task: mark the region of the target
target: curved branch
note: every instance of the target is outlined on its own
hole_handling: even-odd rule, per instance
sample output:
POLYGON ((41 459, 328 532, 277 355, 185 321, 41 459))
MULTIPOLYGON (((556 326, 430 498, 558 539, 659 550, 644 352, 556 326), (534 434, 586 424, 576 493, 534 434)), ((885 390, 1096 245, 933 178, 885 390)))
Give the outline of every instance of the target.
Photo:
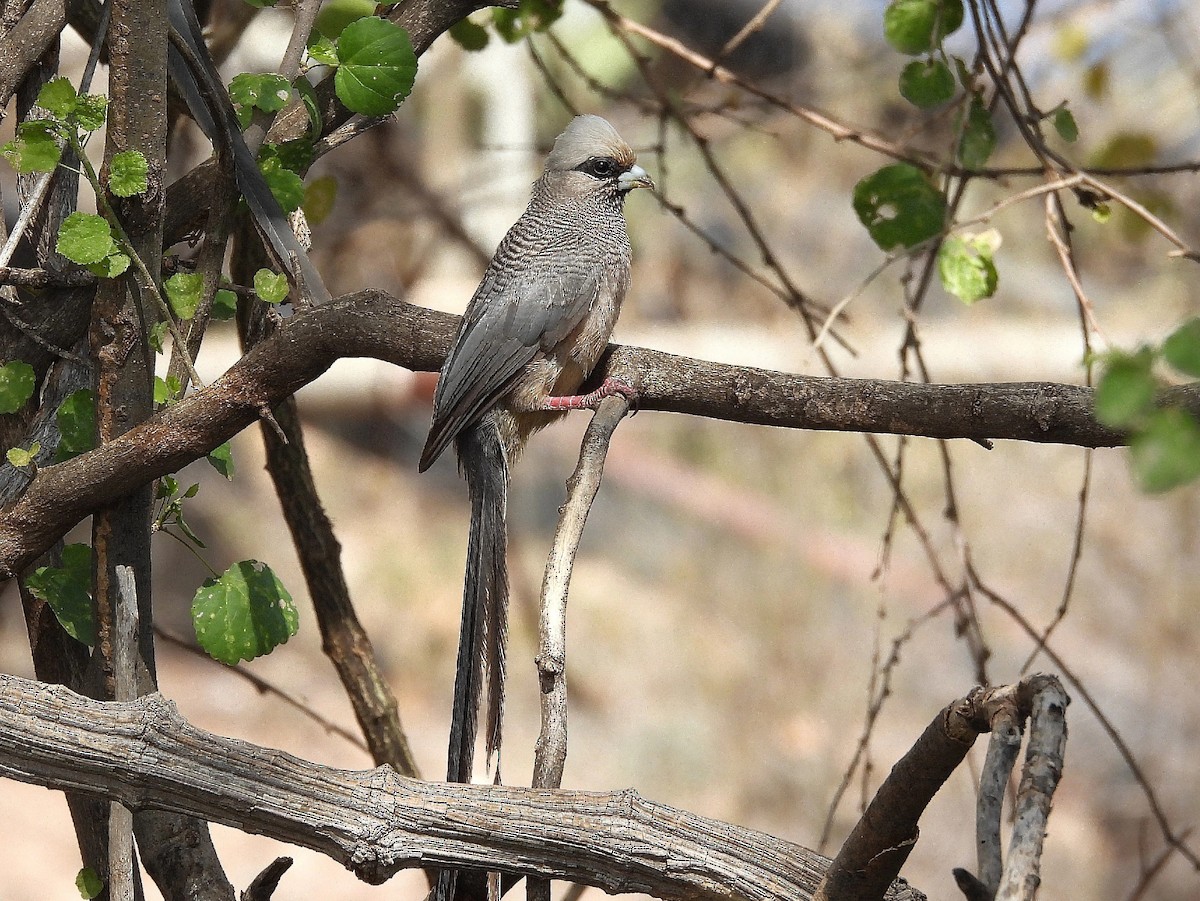
MULTIPOLYGON (((369 290, 345 296, 296 317, 282 332, 251 350, 213 384, 172 405, 124 435, 74 459, 39 470, 23 496, 0 517, 0 577, 10 578, 87 515, 155 478, 184 467, 255 421, 263 412, 318 377, 339 357, 373 357, 417 371, 437 371, 450 344, 458 318, 405 303, 381 291, 369 290)), ((937 438, 1002 439, 1103 447, 1125 444, 1124 436, 1095 422, 1092 389, 1048 382, 944 385, 804 376, 703 361, 636 347, 612 345, 593 375, 593 381, 617 374, 638 388, 641 409, 682 413, 744 423, 806 429, 901 434, 937 438)), ((1166 391, 1164 398, 1200 416, 1200 384, 1166 391)))
MULTIPOLYGON (((173 704, 155 693, 129 702, 98 702, 58 687, 0 674, 0 774, 45 786, 94 792, 136 809, 170 809, 309 848, 339 861, 365 882, 381 883, 403 868, 432 865, 531 873, 595 885, 611 893, 646 892, 665 899, 809 899, 828 862, 823 856, 776 838, 645 800, 634 792, 574 792, 424 782, 399 776, 388 766, 361 772, 328 768, 276 751, 205 733, 182 720, 173 704)), ((892 895, 920 896, 901 881, 897 881, 892 895)))

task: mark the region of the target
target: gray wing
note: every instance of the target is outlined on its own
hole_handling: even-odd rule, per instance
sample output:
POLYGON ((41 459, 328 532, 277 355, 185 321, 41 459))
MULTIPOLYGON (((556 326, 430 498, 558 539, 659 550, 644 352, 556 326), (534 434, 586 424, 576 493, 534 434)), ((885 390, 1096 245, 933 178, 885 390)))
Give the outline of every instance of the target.
POLYGON ((515 254, 506 239, 498 251, 466 311, 460 330, 442 371, 435 395, 433 422, 419 466, 424 472, 459 432, 492 406, 523 368, 541 351, 553 349, 575 329, 593 306, 599 293, 603 273, 598 265, 586 265, 560 247, 556 252, 533 253, 528 247, 515 254))

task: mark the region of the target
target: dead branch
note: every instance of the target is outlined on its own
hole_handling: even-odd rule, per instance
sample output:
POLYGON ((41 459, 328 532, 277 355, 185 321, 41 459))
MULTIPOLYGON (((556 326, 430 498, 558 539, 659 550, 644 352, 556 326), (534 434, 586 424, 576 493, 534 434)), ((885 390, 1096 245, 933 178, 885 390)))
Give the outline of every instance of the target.
MULTIPOLYGON (((494 870, 588 883, 611 893, 644 892, 666 899, 809 899, 829 861, 822 856, 774 837, 647 801, 634 792, 580 792, 424 782, 399 776, 388 766, 361 772, 328 768, 273 750, 203 732, 181 719, 173 704, 155 693, 129 702, 98 702, 61 687, 0 674, 0 775, 53 788, 93 792, 136 809, 172 810, 312 849, 339 861, 365 882, 381 883, 401 869, 428 865, 494 870)), ((889 898, 924 897, 899 880, 889 898)))

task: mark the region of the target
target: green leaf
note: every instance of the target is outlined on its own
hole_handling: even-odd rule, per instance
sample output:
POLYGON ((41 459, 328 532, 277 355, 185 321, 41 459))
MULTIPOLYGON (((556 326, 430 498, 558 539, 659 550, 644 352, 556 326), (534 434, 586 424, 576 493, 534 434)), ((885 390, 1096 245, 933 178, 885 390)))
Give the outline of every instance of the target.
POLYGON ((994 230, 978 236, 950 236, 941 245, 938 255, 938 272, 944 289, 969 305, 994 294, 998 284, 998 275, 992 257, 999 244, 999 236, 994 230))
POLYGON ((902 96, 919 108, 930 108, 944 103, 951 99, 955 92, 955 78, 949 67, 943 61, 936 59, 914 60, 906 65, 900 76, 899 89, 902 96))
POLYGON ((203 296, 204 276, 200 273, 175 273, 162 284, 172 310, 180 320, 189 320, 194 316, 203 296))
POLYGON ((314 31, 307 48, 310 57, 316 63, 335 67, 341 65, 336 46, 331 39, 323 35, 319 35, 314 31))
POLYGON ((337 189, 337 180, 332 176, 322 176, 312 180, 305 188, 303 208, 310 225, 317 225, 324 221, 332 211, 336 199, 337 189))
POLYGON ((1165 340, 1162 350, 1165 360, 1178 371, 1189 376, 1200 378, 1200 316, 1190 320, 1182 325, 1165 340))
POLYGON ((179 378, 169 374, 165 380, 158 376, 154 376, 154 404, 159 405, 165 405, 178 399, 182 391, 182 384, 179 378))
POLYGON ((905 162, 884 167, 858 182, 854 189, 853 202, 855 211, 877 245, 885 251, 900 245, 911 247, 938 234, 945 227, 946 203, 943 195, 918 168, 905 162))
POLYGON ((990 112, 979 95, 975 95, 968 109, 958 147, 958 157, 963 166, 969 169, 979 169, 985 164, 995 148, 997 139, 990 112))
POLYGON ((214 469, 228 480, 232 481, 235 474, 235 467, 230 442, 226 441, 208 453, 206 459, 214 469))
POLYGON ((28 449, 17 447, 10 448, 6 453, 6 458, 10 464, 17 468, 22 469, 28 467, 33 464, 35 459, 41 448, 40 442, 34 441, 28 449))
POLYGON ((943 38, 957 30, 963 23, 963 6, 961 0, 893 0, 884 12, 884 33, 888 43, 900 52, 909 55, 917 55, 931 51, 940 44, 943 38))
POLYGON ((1078 127, 1074 116, 1066 106, 1062 106, 1055 113, 1052 120, 1055 129, 1061 138, 1069 143, 1075 142, 1079 136, 1078 127))
POLYGON ((406 31, 392 22, 373 17, 359 19, 346 26, 339 39, 338 50, 341 63, 335 74, 335 91, 342 103, 353 112, 371 116, 386 115, 394 111, 412 89, 417 69, 417 60, 406 31))
POLYGON ((231 666, 241 660, 250 660, 267 653, 293 636, 298 631, 298 615, 289 593, 268 566, 256 560, 237 562, 216 580, 210 579, 196 592, 192 605, 192 616, 198 641, 209 655, 231 666))
POLYGON ((1142 168, 1154 163, 1160 148, 1155 137, 1147 132, 1139 131, 1123 131, 1114 135, 1092 155, 1088 165, 1093 168, 1142 168))
POLYGON ((506 43, 516 43, 531 34, 544 31, 562 15, 563 7, 562 0, 521 0, 518 9, 492 9, 493 23, 498 33, 506 43))
POLYGON ((19 411, 33 394, 35 383, 35 374, 32 365, 20 360, 13 360, 0 367, 0 414, 10 414, 19 411))
POLYGON ((120 252, 114 252, 97 263, 88 264, 87 268, 99 278, 114 278, 125 272, 131 263, 130 257, 120 252))
POLYGON ((1158 385, 1151 371, 1154 355, 1148 347, 1133 353, 1115 352, 1109 355, 1107 366, 1097 386, 1095 397, 1095 414, 1098 421, 1112 429, 1129 429, 1135 427, 1154 409, 1154 400, 1158 385))
POLYGON ((77 102, 77 93, 70 80, 65 77, 57 77, 43 85, 38 94, 36 105, 43 108, 60 120, 65 120, 75 109, 77 102))
POLYGON ((215 294, 210 315, 212 319, 224 321, 235 317, 237 310, 237 296, 234 292, 227 289, 220 289, 215 294))
POLYGON ((254 275, 254 289, 259 298, 268 303, 279 303, 286 299, 288 295, 289 287, 286 276, 274 273, 267 269, 259 269, 254 275))
POLYGON ((143 154, 136 150, 127 150, 114 154, 109 169, 109 186, 114 195, 128 197, 144 193, 148 187, 148 163, 143 154))
POLYGON ((301 99, 309 118, 308 141, 311 155, 312 139, 322 133, 322 126, 323 120, 320 103, 314 88, 307 78, 301 76, 294 81, 293 88, 301 99))
POLYGON ((468 19, 462 19, 449 29, 449 35, 454 40, 466 51, 478 51, 485 48, 489 40, 489 35, 486 29, 468 19))
POLYGON ((100 262, 117 250, 109 223, 101 216, 73 211, 65 220, 60 228, 56 246, 57 252, 73 262, 85 265, 100 262))
POLYGON ((51 124, 43 120, 32 120, 19 124, 17 131, 17 137, 3 145, 0 151, 19 174, 27 174, 33 172, 52 172, 61 160, 61 151, 56 133, 51 124))
POLYGON ((1130 443, 1131 461, 1136 478, 1143 490, 1153 493, 1164 492, 1200 477, 1200 426, 1186 411, 1176 408, 1154 410, 1143 430, 1133 436, 1130 443))
POLYGON ((147 337, 148 342, 153 349, 158 353, 162 353, 164 348, 164 344, 170 329, 170 323, 164 320, 160 320, 152 325, 149 330, 147 337))
POLYGON ((256 108, 267 113, 281 111, 290 98, 291 84, 281 76, 273 73, 240 73, 233 78, 229 86, 230 100, 243 107, 256 108))
POLYGON ((327 0, 321 7, 315 23, 314 31, 330 40, 337 40, 347 26, 357 20, 374 15, 376 8, 376 0, 327 0))
POLYGON ((71 637, 88 646, 94 646, 96 641, 94 608, 91 592, 92 570, 92 548, 85 544, 72 544, 62 548, 62 567, 40 567, 27 577, 26 586, 33 595, 48 604, 64 629, 71 637))
POLYGON ((57 411, 56 418, 60 434, 60 439, 55 458, 56 462, 64 461, 94 448, 96 441, 96 432, 94 396, 90 389, 80 389, 67 396, 57 411))
POLYGON ((85 94, 78 96, 73 118, 83 131, 92 132, 103 126, 106 120, 106 112, 109 99, 103 95, 85 94))
POLYGON ((276 200, 285 213, 294 212, 302 204, 304 197, 304 184, 300 176, 291 170, 284 167, 277 158, 269 158, 259 162, 259 167, 266 182, 276 200))
POLYGON ((283 167, 298 173, 306 171, 312 164, 315 153, 312 141, 306 137, 277 144, 266 144, 260 154, 260 159, 276 158, 283 167))
POLYGON ((100 895, 104 888, 103 882, 97 873, 89 867, 83 867, 77 874, 75 884, 82 898, 88 901, 100 895))

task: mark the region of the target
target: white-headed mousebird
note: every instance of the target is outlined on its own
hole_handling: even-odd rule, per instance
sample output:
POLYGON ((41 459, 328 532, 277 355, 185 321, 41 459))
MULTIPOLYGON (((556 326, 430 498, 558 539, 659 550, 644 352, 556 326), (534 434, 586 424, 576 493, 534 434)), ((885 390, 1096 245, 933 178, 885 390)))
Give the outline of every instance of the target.
MULTIPOLYGON (((588 115, 576 117, 556 140, 527 208, 501 242, 465 312, 436 389, 432 425, 419 465, 424 472, 453 440, 472 506, 447 774, 448 781, 466 782, 470 780, 478 711, 485 674, 488 680, 485 746, 489 758, 500 746, 507 623, 506 506, 509 471, 530 435, 571 409, 594 408, 605 396, 634 393, 629 387, 610 379, 589 395, 576 394, 606 348, 630 280, 631 248, 622 211, 626 194, 638 187, 654 187, 629 146, 605 119, 588 115)), ((453 897, 455 876, 445 873, 436 894, 453 897)))

